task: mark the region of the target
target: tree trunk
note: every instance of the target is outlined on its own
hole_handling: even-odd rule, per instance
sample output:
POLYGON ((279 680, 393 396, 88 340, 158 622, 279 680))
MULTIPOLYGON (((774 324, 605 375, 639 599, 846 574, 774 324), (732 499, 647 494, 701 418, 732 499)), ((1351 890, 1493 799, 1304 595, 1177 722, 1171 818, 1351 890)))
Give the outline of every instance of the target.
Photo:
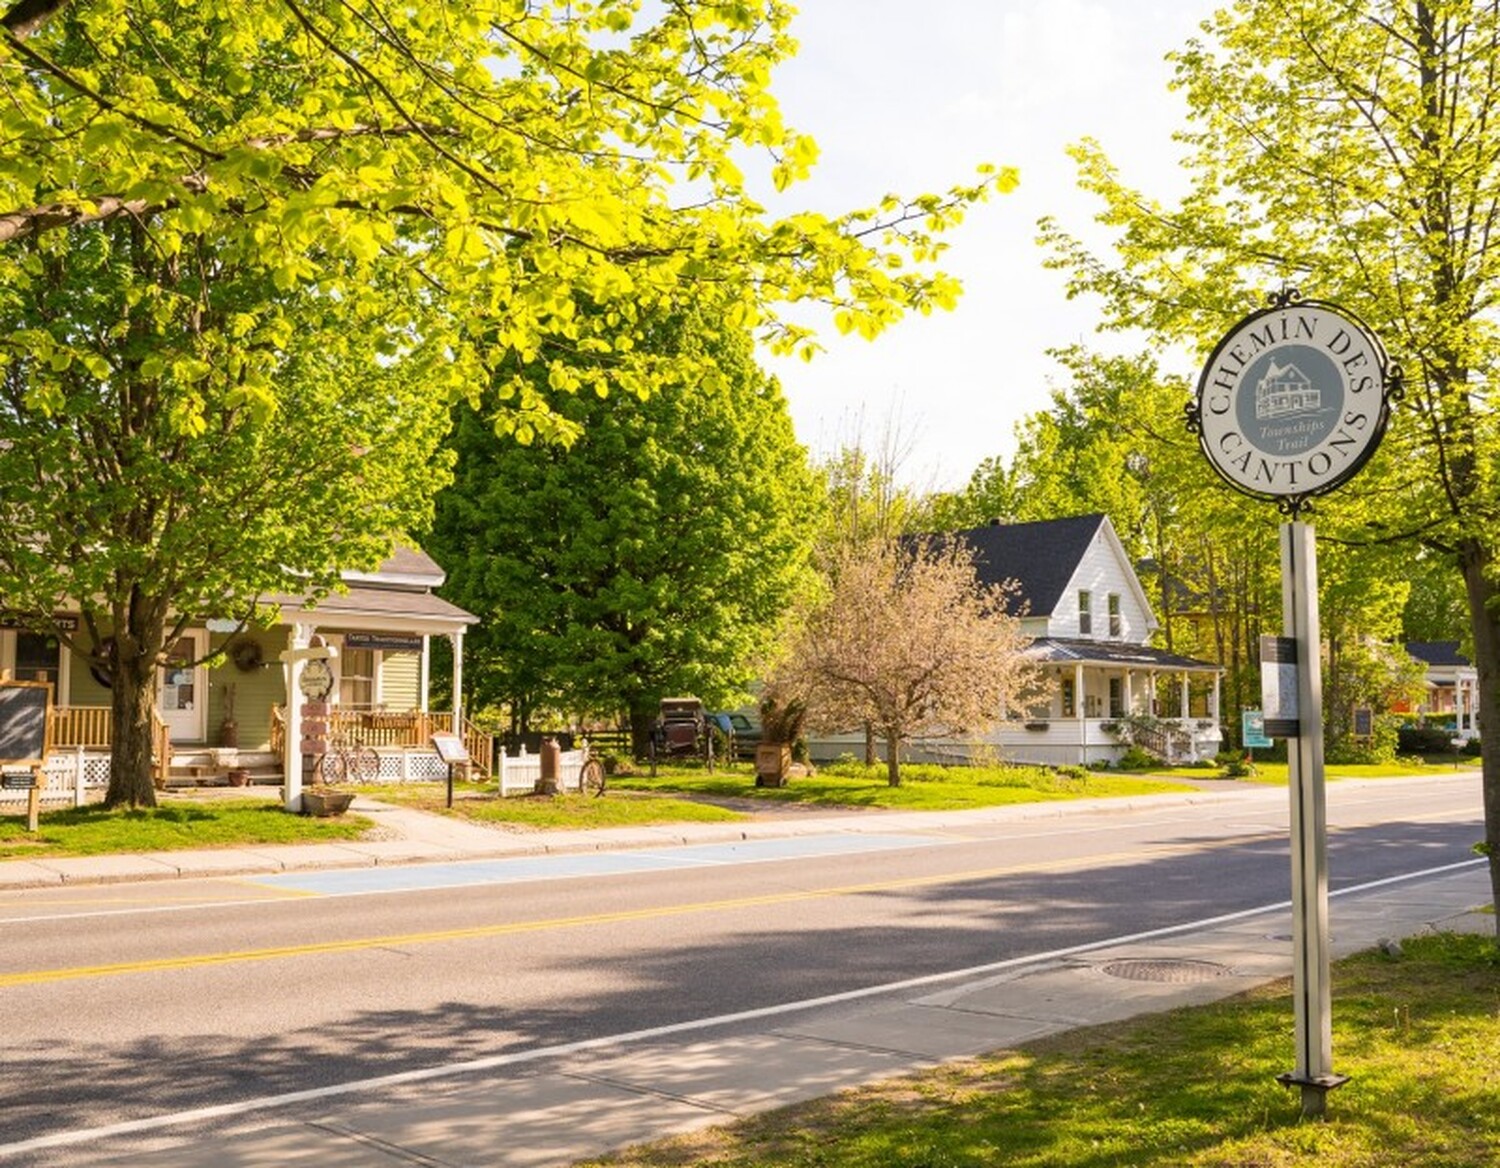
POLYGON ((876 740, 875 729, 872 722, 866 721, 864 725, 864 762, 867 767, 873 767, 877 761, 876 740))
POLYGON ((122 652, 115 662, 111 706, 112 739, 109 783, 104 804, 107 809, 127 805, 132 808, 156 806, 152 764, 152 716, 155 706, 155 653, 148 656, 134 654, 127 660, 122 652))
POLYGON ((631 747, 633 756, 637 759, 644 759, 650 755, 650 742, 656 719, 656 711, 651 709, 631 709, 630 716, 631 747))
POLYGON ((1470 537, 1459 544, 1459 561, 1465 583, 1474 642, 1474 662, 1478 677, 1478 719, 1481 743, 1484 820, 1484 842, 1487 847, 1492 899, 1497 911, 1497 931, 1500 931, 1500 591, 1490 573, 1490 554, 1480 540, 1470 537))
POLYGON ((900 757, 901 737, 897 731, 887 730, 886 734, 887 764, 888 786, 897 787, 901 786, 900 771, 900 757))

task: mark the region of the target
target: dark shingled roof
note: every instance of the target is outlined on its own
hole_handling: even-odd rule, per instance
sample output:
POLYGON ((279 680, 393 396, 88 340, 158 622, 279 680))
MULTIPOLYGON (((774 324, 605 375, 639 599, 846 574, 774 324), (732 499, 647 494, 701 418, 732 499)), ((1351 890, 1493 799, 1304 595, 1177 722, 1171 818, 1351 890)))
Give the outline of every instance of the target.
POLYGON ((1409 655, 1432 666, 1467 666, 1472 663, 1459 652, 1459 641, 1442 641, 1440 642, 1408 642, 1405 647, 1409 655))
POLYGON ((1055 610, 1079 563, 1105 520, 1103 513, 1076 517, 1017 524, 994 524, 952 533, 974 549, 977 576, 983 584, 998 585, 1014 579, 1020 587, 1006 604, 1011 615, 1048 616, 1055 610))
POLYGON ((1219 671, 1219 667, 1212 663, 1154 648, 1127 643, 1048 637, 1038 637, 1029 651, 1032 656, 1047 663, 1076 662, 1146 668, 1164 668, 1176 671, 1219 671))

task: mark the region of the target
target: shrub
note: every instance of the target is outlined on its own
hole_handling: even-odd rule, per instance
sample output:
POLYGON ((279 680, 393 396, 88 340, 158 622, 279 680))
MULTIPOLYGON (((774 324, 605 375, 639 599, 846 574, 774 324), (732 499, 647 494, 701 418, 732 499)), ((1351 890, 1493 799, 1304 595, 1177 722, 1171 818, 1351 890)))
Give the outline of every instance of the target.
MULTIPOLYGON (((1248 756, 1233 752, 1227 752, 1230 757, 1223 763, 1224 769, 1224 778, 1240 778, 1253 776, 1258 772, 1248 756)), ((1224 757, 1222 752, 1220 757, 1224 757)))
POLYGON ((1425 755, 1451 753, 1453 749, 1452 742, 1452 733, 1439 727, 1412 725, 1403 725, 1398 728, 1397 737, 1397 750, 1402 755, 1425 755))
POLYGON ((1118 762, 1119 768, 1127 770, 1142 770, 1151 768, 1159 765, 1158 760, 1139 746, 1132 744, 1124 753, 1118 762))

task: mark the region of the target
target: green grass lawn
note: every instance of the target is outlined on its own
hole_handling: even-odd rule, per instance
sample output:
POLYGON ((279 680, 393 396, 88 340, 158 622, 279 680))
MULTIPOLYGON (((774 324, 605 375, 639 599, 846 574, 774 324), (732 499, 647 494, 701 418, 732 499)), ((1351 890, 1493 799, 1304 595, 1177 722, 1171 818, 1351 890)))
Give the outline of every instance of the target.
POLYGON ((158 851, 260 844, 300 843, 359 838, 373 826, 367 818, 352 814, 325 820, 287 814, 277 801, 228 800, 195 802, 172 798, 151 809, 105 811, 101 805, 42 811, 36 835, 25 832, 25 814, 0 816, 0 858, 30 858, 158 851))
POLYGON ((665 1168, 686 1165, 745 1168, 1292 1168, 1486 1168, 1500 1162, 1500 950, 1492 938, 1440 934, 1410 941, 1399 958, 1367 953, 1336 964, 1334 975, 1334 1066, 1353 1081, 1329 1096, 1327 1122, 1301 1121, 1298 1096, 1273 1080, 1292 1065, 1292 1010, 1285 981, 1222 1003, 1062 1034, 1026 1047, 953 1064, 589 1162, 613 1168, 665 1168))
POLYGON ((786 802, 829 807, 854 807, 933 811, 969 809, 1019 803, 1180 791, 1195 789, 1167 778, 1116 772, 1080 772, 1066 774, 1046 768, 1018 766, 947 767, 909 763, 901 768, 902 785, 894 788, 888 784, 884 765, 868 767, 858 763, 843 762, 818 767, 814 775, 791 778, 785 788, 756 788, 754 770, 744 764, 710 774, 700 767, 681 766, 659 767, 655 780, 642 773, 609 779, 609 791, 678 792, 710 797, 786 802))
MULTIPOLYGON (((1367 779, 1452 774, 1457 770, 1477 769, 1480 764, 1479 758, 1461 759, 1457 767, 1451 762, 1407 762, 1376 764, 1325 764, 1325 778, 1330 781, 1346 779, 1367 779)), ((1288 781, 1288 764, 1284 762, 1266 762, 1256 761, 1254 765, 1256 773, 1241 781, 1278 785, 1285 785, 1288 781)))
POLYGON ((455 783, 453 809, 446 808, 446 783, 409 783, 358 788, 360 793, 379 800, 438 814, 453 814, 470 820, 536 830, 580 829, 626 826, 646 826, 677 822, 707 822, 746 819, 747 815, 708 803, 648 795, 637 792, 611 790, 601 798, 564 793, 553 797, 522 795, 497 797, 494 784, 455 783))

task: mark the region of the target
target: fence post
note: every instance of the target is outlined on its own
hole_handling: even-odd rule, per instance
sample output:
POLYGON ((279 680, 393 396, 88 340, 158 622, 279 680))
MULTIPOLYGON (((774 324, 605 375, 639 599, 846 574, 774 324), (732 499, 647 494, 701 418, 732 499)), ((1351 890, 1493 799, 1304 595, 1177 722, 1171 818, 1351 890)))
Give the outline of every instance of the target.
POLYGON ((506 768, 507 754, 504 746, 502 745, 499 750, 497 759, 498 788, 500 797, 505 796, 506 786, 506 768))
POLYGON ((80 808, 84 806, 86 800, 85 791, 86 769, 85 748, 81 744, 75 748, 75 774, 74 791, 75 807, 80 808))

